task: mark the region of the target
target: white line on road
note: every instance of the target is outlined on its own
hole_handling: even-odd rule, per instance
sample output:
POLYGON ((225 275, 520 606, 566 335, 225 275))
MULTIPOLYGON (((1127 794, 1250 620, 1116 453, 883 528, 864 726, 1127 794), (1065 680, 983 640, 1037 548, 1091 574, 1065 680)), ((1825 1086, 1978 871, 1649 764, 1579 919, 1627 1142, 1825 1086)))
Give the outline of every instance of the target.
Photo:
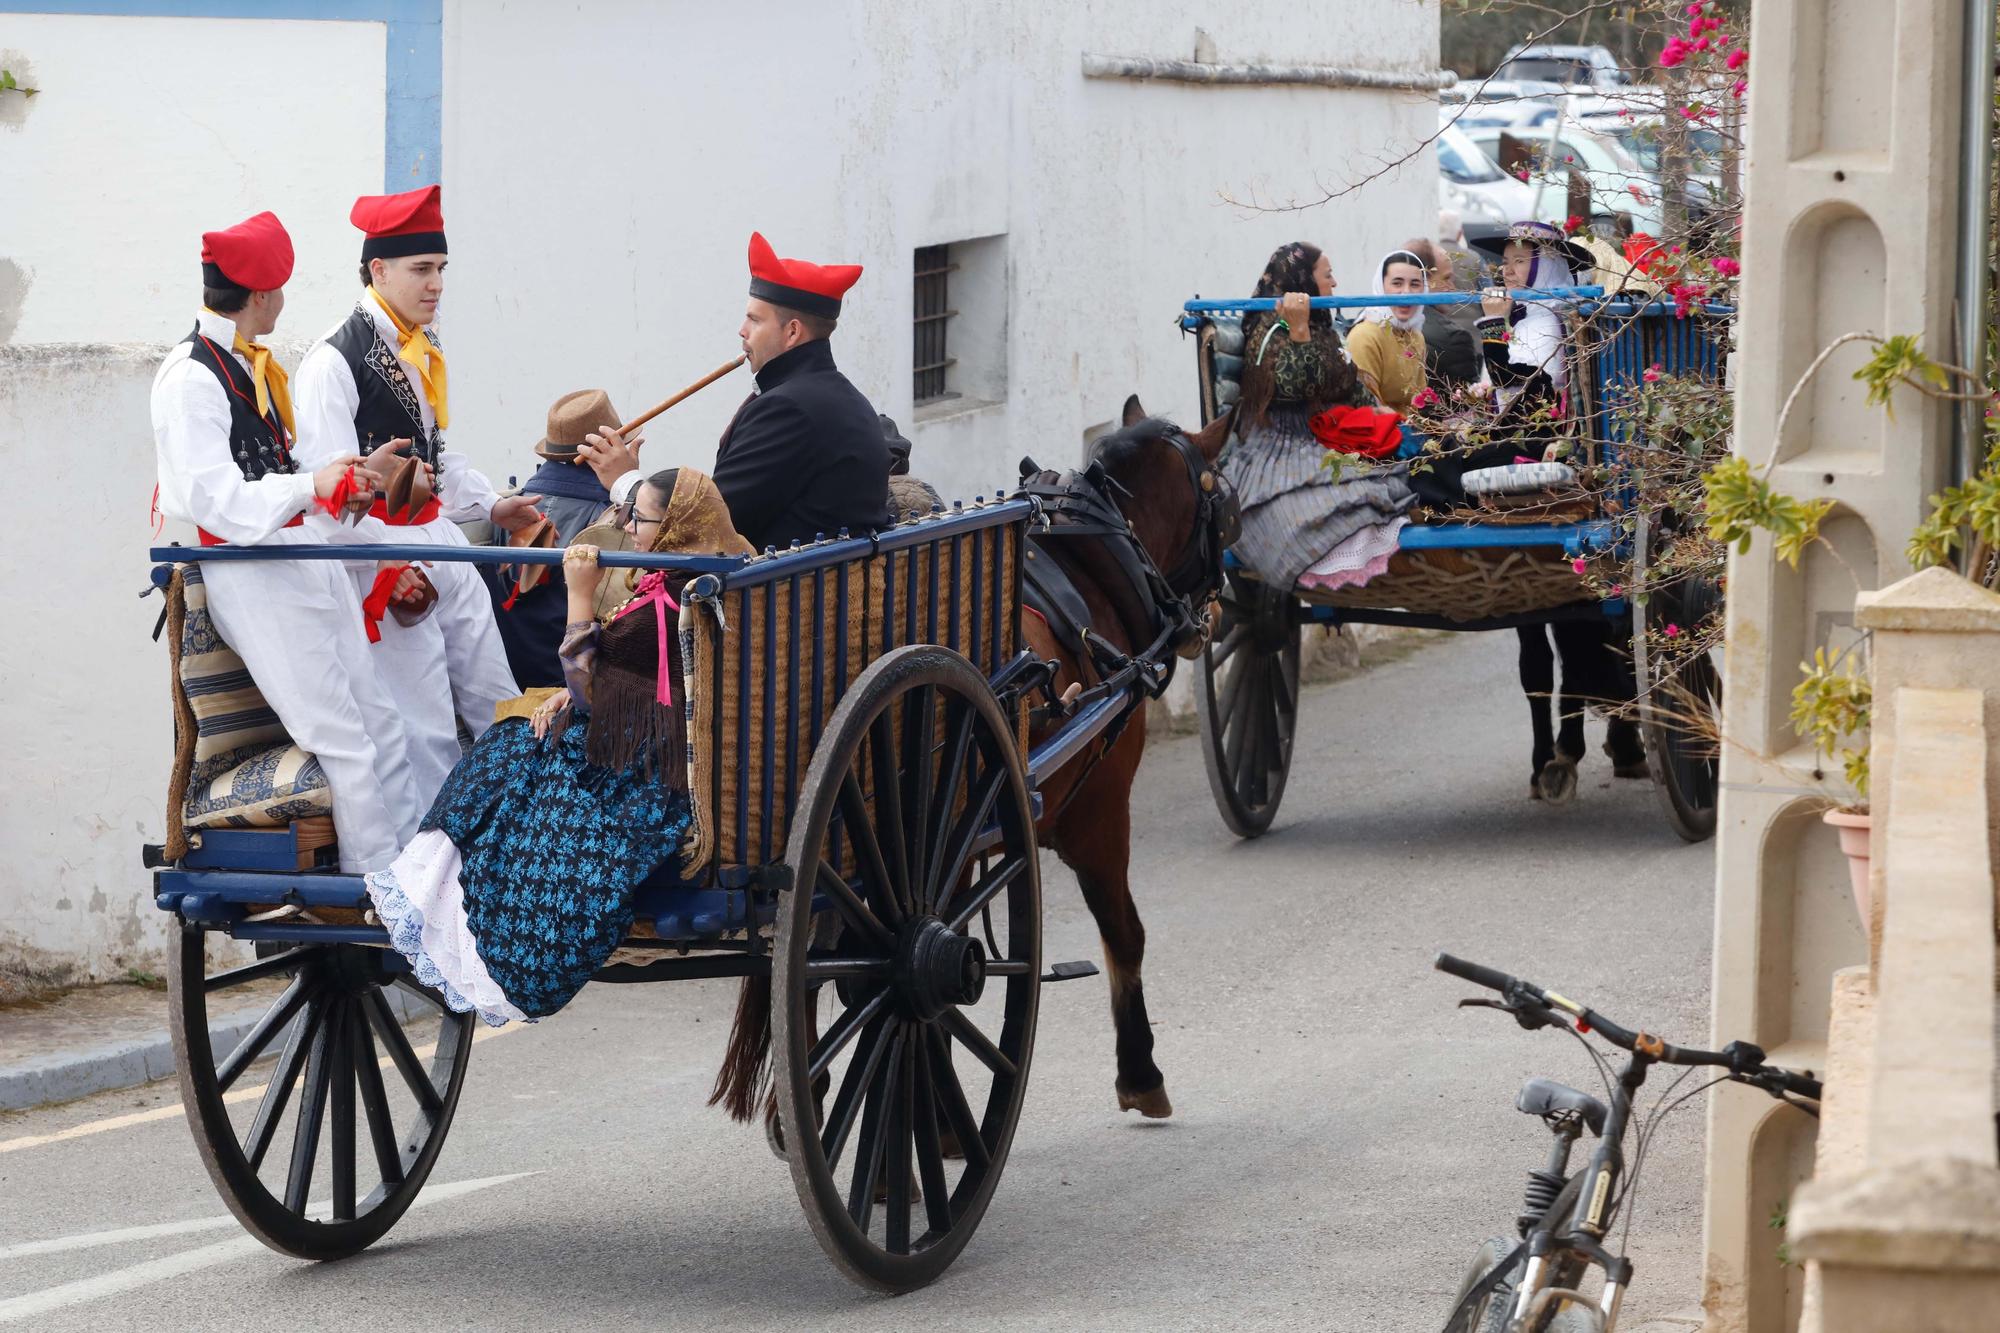
MULTIPOLYGON (((263 1244, 247 1235, 0 1301, 0 1324, 48 1314, 62 1308, 129 1292, 138 1288, 263 1251, 263 1244)), ((196 1219, 188 1222, 121 1229, 16 1246, 0 1252, 0 1259, 206 1230, 235 1222, 233 1217, 196 1219)), ((538 1173, 526 1172, 456 1182, 427 1188, 410 1206, 415 1210, 538 1173)))
MULTIPOLYGON (((46 1134, 22 1136, 0 1141, 0 1154, 37 1147, 136 1125, 180 1117, 185 1113, 179 1099, 161 1106, 91 1121, 46 1134)), ((222 1098, 225 1103, 233 1104, 263 1096, 267 1084, 233 1089, 222 1098)), ((479 1042, 520 1030, 520 1026, 510 1025, 505 1027, 481 1027, 475 1030, 472 1041, 479 1042)), ((435 1042, 415 1047, 413 1055, 420 1059, 427 1058, 435 1052, 435 1042)), ((390 1057, 384 1056, 377 1060, 380 1068, 390 1068, 390 1057)))

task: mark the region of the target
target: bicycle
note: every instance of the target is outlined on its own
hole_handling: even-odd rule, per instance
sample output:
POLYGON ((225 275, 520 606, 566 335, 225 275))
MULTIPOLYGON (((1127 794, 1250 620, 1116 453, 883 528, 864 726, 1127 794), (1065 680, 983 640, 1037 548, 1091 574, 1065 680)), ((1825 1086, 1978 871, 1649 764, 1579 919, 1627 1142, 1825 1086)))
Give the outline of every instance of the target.
POLYGON ((1631 1231, 1629 1202, 1655 1129, 1667 1113, 1722 1080, 1744 1083, 1815 1116, 1823 1085, 1811 1075, 1768 1065, 1760 1047, 1738 1040, 1716 1052, 1675 1046, 1650 1033, 1628 1030, 1575 1001, 1494 969, 1439 953, 1434 968, 1497 992, 1501 999, 1462 999, 1460 1007, 1491 1007, 1508 1013, 1526 1030, 1554 1027, 1577 1037, 1605 1077, 1610 1103, 1539 1076, 1526 1081, 1516 1099, 1516 1109, 1542 1119, 1555 1138, 1545 1165, 1530 1171, 1522 1212, 1516 1220, 1519 1243, 1493 1238, 1480 1245, 1461 1287, 1444 1333, 1613 1333, 1633 1273, 1632 1263, 1603 1244, 1622 1209, 1626 1216, 1620 1251, 1631 1231), (1654 1064, 1686 1066, 1641 1126, 1633 1168, 1626 1172, 1624 1146, 1635 1096, 1654 1064), (1582 1037, 1590 1032, 1631 1055, 1614 1077, 1608 1061, 1582 1037), (1571 1152, 1586 1128, 1599 1139, 1586 1168, 1570 1173, 1571 1152), (1681 1081, 1703 1066, 1722 1070, 1718 1077, 1670 1101, 1681 1081), (1578 1286, 1592 1266, 1603 1270, 1604 1283, 1594 1303, 1578 1286))

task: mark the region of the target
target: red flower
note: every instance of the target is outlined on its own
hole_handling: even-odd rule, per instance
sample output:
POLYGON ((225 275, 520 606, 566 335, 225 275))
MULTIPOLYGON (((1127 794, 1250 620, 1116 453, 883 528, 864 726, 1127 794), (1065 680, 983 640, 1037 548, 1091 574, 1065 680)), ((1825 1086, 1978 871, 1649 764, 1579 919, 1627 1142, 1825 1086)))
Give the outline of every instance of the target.
POLYGON ((1658 59, 1659 66, 1663 68, 1673 68, 1682 64, 1693 50, 1692 44, 1684 39, 1676 38, 1666 43, 1658 59))
POLYGON ((1740 275, 1742 270, 1739 261, 1727 256, 1720 256, 1713 261, 1713 266, 1716 272, 1726 277, 1734 277, 1740 275))
POLYGON ((1747 80, 1743 79, 1738 79, 1732 87, 1732 96, 1736 98, 1740 99, 1747 88, 1747 80))
POLYGON ((1585 225, 1585 220, 1581 215, 1571 214, 1565 219, 1565 230, 1572 233, 1582 230, 1585 225))
POLYGON ((1663 376, 1662 368, 1657 362, 1645 368, 1642 374, 1643 382, 1651 383, 1659 381, 1663 376))
POLYGON ((1432 389, 1426 386, 1411 398, 1411 408, 1420 410, 1431 407, 1439 401, 1438 394, 1432 389))
POLYGON ((1730 52, 1725 61, 1726 68, 1732 71, 1738 70, 1747 62, 1749 55, 1747 48, 1739 48, 1730 52))
POLYGON ((1677 624, 1669 622, 1664 628, 1664 633, 1666 637, 1670 639, 1677 638, 1681 632, 1680 628, 1677 624))

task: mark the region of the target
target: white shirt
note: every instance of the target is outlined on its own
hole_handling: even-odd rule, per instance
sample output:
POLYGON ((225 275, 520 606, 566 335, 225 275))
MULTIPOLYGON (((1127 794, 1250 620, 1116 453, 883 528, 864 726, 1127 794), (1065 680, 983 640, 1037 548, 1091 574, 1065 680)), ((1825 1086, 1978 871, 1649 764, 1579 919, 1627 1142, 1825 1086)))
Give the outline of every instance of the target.
MULTIPOLYGON (((227 542, 246 545, 264 540, 314 504, 313 469, 303 467, 295 474, 270 473, 254 481, 245 479, 231 445, 232 420, 227 388, 211 369, 190 359, 193 343, 180 343, 170 351, 156 375, 151 392, 151 415, 156 444, 160 512, 170 519, 192 523, 227 542)), ((233 350, 237 329, 233 320, 203 309, 196 320, 199 332, 248 371, 248 362, 233 350)))
MULTIPOLYGON (((359 409, 359 388, 343 355, 327 341, 346 323, 345 317, 309 349, 292 384, 298 423, 297 457, 302 469, 315 469, 340 456, 366 452, 355 432, 355 416, 359 409)), ((465 455, 446 449, 439 454, 439 495, 444 518, 457 523, 488 518, 499 495, 486 476, 473 467, 465 455)), ((382 340, 394 351, 401 340, 390 317, 377 300, 365 294, 359 306, 370 315, 382 340)), ((406 370, 417 396, 422 426, 427 435, 434 429, 435 414, 413 369, 406 370)), ((398 540, 393 534, 377 535, 372 529, 387 526, 365 520, 348 532, 372 540, 398 540)), ((374 441, 375 448, 387 441, 374 441)))

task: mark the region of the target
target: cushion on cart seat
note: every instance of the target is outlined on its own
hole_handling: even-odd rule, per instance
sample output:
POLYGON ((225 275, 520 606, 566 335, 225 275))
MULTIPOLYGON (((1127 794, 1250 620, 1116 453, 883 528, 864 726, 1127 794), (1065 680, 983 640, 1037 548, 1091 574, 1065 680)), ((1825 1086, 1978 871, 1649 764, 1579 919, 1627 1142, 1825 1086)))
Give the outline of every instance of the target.
POLYGON ((175 769, 169 789, 169 854, 184 855, 186 830, 217 828, 281 828, 302 820, 330 818, 332 808, 330 788, 316 758, 293 744, 239 657, 221 637, 209 614, 199 564, 180 565, 168 590, 168 632, 174 675, 176 742, 175 769))

